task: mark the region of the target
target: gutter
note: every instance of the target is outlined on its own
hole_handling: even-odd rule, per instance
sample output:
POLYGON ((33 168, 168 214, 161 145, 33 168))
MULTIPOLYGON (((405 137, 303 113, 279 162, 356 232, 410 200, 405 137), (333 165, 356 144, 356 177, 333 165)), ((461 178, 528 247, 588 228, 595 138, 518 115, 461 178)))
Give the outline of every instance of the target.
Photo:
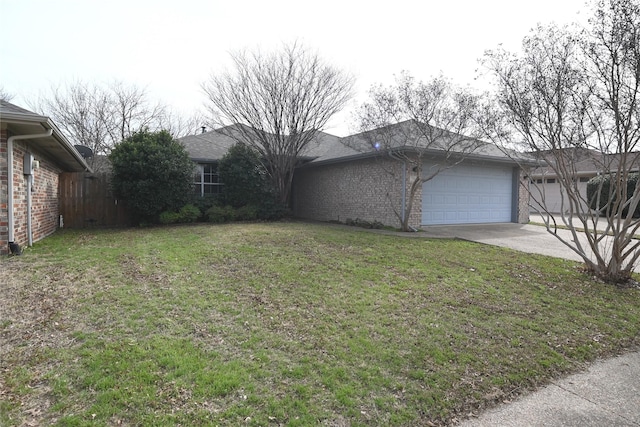
MULTIPOLYGON (((63 135, 57 127, 51 120, 52 119, 47 118, 46 124, 52 132, 44 136, 49 136, 53 135, 56 139, 71 156, 88 172, 92 173, 93 171, 88 165, 85 160, 82 156, 75 148, 63 135)), ((43 126, 45 125, 41 123, 43 126)))
MULTIPOLYGON (((2 115, 2 119, 8 123, 31 125, 40 125, 45 129, 49 129, 51 133, 41 135, 39 134, 35 136, 40 137, 44 137, 53 136, 63 149, 68 153, 82 166, 85 171, 92 172, 86 161, 75 148, 66 138, 52 120, 48 117, 35 114, 17 113, 3 111, 2 115)), ((31 138, 31 135, 24 135, 28 138, 31 138)), ((16 135, 19 136, 21 140, 23 135, 16 135)))
POLYGON ((15 244, 14 227, 14 223, 13 200, 14 196, 13 175, 13 142, 17 140, 32 139, 42 138, 51 136, 53 133, 53 128, 51 128, 47 131, 39 134, 17 135, 9 137, 7 141, 8 181, 7 187, 8 187, 7 201, 8 215, 8 239, 10 252, 19 255, 21 252, 19 245, 15 244))
MULTIPOLYGON (((343 156, 335 157, 323 160, 322 156, 299 167, 311 167, 329 164, 332 164, 375 157, 385 153, 389 154, 393 151, 410 151, 419 152, 436 157, 443 157, 444 152, 443 150, 431 148, 427 149, 423 149, 412 147, 398 147, 377 151, 372 151, 360 152, 343 156)), ((531 159, 521 158, 506 155, 502 156, 483 154, 478 152, 466 153, 468 154, 451 152, 451 156, 459 155, 469 160, 474 160, 514 165, 531 166, 545 166, 546 163, 531 159)))

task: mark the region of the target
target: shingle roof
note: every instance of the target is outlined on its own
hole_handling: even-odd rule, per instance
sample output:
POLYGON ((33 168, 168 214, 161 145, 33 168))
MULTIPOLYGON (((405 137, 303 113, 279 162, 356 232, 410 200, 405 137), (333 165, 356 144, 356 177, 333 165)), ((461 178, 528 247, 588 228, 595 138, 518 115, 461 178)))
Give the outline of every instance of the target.
POLYGON ((312 141, 310 141, 303 151, 303 157, 314 160, 321 158, 346 155, 350 154, 349 148, 344 145, 341 138, 324 132, 317 132, 312 141))
POLYGON ((190 158, 197 161, 216 161, 222 158, 235 143, 236 141, 232 138, 217 130, 200 134, 187 136, 179 139, 189 154, 190 158))
MULTIPOLYGON (((378 151, 373 148, 372 141, 380 130, 375 130, 342 138, 323 132, 317 132, 314 138, 304 149, 301 157, 310 165, 352 160, 359 158, 378 155, 378 151)), ((181 138, 180 142, 184 145, 192 159, 198 161, 218 161, 236 141, 228 135, 230 129, 226 128, 181 138)), ((444 150, 444 143, 440 146, 436 143, 427 146, 424 138, 411 145, 408 144, 404 132, 414 125, 410 120, 389 126, 390 131, 398 130, 395 141, 387 141, 383 148, 406 149, 419 149, 431 151, 436 155, 444 150)), ((506 153, 494 144, 483 143, 469 156, 477 158, 490 158, 494 160, 513 162, 512 155, 506 153)), ((532 160, 526 156, 519 155, 520 159, 532 160)))
MULTIPOLYGON (((554 177, 555 173, 552 166, 559 159, 564 163, 571 165, 571 171, 580 176, 592 176, 604 172, 612 172, 616 170, 622 157, 620 153, 603 153, 597 150, 578 147, 569 147, 556 152, 546 151, 535 153, 535 156, 544 160, 549 166, 543 167, 538 169, 531 174, 535 177, 542 176, 554 177)), ((625 156, 627 167, 631 170, 636 170, 640 169, 640 152, 630 152, 625 156)))
MULTIPOLYGON (((194 135, 186 136, 179 139, 189 154, 190 158, 197 161, 216 161, 222 158, 232 146, 236 143, 235 139, 228 135, 234 129, 225 128, 194 135)), ((317 158, 322 156, 333 147, 339 147, 340 138, 336 136, 323 132, 317 132, 313 140, 309 142, 302 152, 302 157, 309 160, 317 158)))
POLYGON ((0 118, 5 117, 12 115, 17 115, 31 117, 35 119, 42 119, 46 120, 46 117, 25 109, 9 102, 5 100, 0 100, 0 118))
MULTIPOLYGON (((379 129, 376 129, 342 138, 338 138, 325 146, 325 151, 309 164, 314 164, 339 161, 375 155, 380 151, 387 150, 413 150, 425 152, 430 152, 434 155, 439 155, 448 148, 447 145, 456 134, 433 128, 438 134, 438 138, 434 141, 428 141, 422 134, 426 129, 417 127, 415 121, 408 120, 379 129)), ((464 151, 461 144, 459 150, 451 149, 453 153, 457 152, 471 158, 484 158, 508 162, 515 162, 516 157, 519 161, 532 161, 532 157, 512 152, 508 152, 491 143, 483 142, 476 139, 467 139, 466 143, 473 143, 474 149, 464 151)))

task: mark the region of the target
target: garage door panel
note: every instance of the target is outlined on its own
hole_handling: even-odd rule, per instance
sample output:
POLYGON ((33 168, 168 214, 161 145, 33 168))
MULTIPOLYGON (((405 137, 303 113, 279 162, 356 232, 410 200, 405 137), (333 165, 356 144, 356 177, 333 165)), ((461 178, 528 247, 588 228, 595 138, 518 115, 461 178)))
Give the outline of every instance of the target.
POLYGON ((512 202, 512 167, 505 166, 461 165, 442 171, 431 180, 423 184, 422 223, 426 225, 435 224, 477 223, 496 222, 511 222, 512 202))

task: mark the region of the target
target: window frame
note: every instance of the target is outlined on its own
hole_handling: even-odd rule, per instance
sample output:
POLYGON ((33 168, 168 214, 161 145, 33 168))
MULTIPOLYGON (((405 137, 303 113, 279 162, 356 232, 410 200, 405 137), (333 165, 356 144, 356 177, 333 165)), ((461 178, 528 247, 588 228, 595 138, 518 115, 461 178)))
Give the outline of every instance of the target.
POLYGON ((218 164, 213 162, 211 163, 197 163, 197 169, 194 175, 194 192, 198 195, 202 197, 221 194, 222 188, 224 184, 220 182, 219 176, 217 168, 218 164))

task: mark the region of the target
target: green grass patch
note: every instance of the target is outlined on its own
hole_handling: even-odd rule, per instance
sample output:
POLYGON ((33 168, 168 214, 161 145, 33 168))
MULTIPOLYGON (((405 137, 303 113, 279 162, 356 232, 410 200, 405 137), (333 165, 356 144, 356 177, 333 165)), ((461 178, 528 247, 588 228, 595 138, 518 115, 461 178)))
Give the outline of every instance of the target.
POLYGON ((637 345, 640 328, 640 292, 636 289, 620 289, 590 279, 576 263, 460 241, 404 238, 327 225, 281 223, 261 224, 202 225, 122 230, 63 231, 38 243, 23 256, 1 261, 6 304, 0 320, 0 368, 5 375, 0 382, 0 422, 12 427, 28 423, 60 425, 385 425, 444 424, 582 367, 587 362, 637 345))

